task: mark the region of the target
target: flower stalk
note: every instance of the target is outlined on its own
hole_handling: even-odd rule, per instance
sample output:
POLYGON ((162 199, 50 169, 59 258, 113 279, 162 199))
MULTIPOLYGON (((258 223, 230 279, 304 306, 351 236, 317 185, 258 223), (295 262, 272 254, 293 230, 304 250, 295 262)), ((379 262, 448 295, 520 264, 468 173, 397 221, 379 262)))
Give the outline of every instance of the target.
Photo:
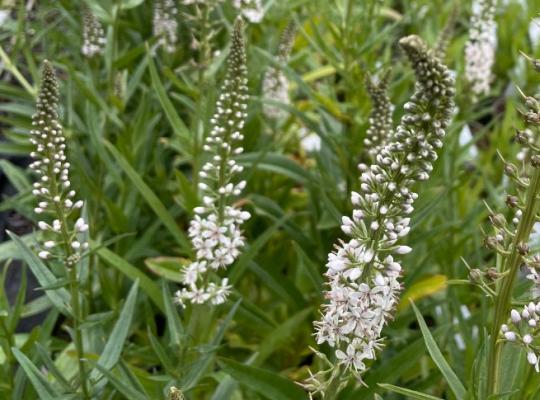
MULTIPOLYGON (((531 233, 538 219, 540 208, 540 151, 531 129, 527 135, 522 131, 517 130, 516 140, 526 149, 527 156, 522 160, 524 165, 530 167, 525 170, 521 171, 511 163, 505 163, 505 172, 516 185, 517 190, 525 193, 521 196, 507 196, 506 206, 516 210, 512 223, 516 226, 515 230, 509 228, 502 215, 498 218, 492 217, 491 219, 497 233, 494 237, 488 238, 485 242, 499 253, 500 262, 498 271, 500 278, 497 283, 494 297, 495 309, 490 334, 488 358, 488 378, 487 382, 488 394, 493 395, 499 394, 501 389, 502 355, 503 346, 507 342, 515 342, 519 336, 519 343, 527 349, 528 362, 538 370, 538 352, 534 351, 532 344, 537 335, 524 334, 520 336, 521 329, 520 324, 522 318, 527 321, 531 328, 536 328, 536 308, 532 302, 523 309, 521 314, 515 309, 510 312, 510 322, 508 320, 514 286, 519 270, 522 265, 529 268, 530 273, 527 277, 535 282, 538 275, 537 267, 540 261, 539 256, 529 257, 529 242, 531 233)), ((531 126, 534 130, 534 134, 538 135, 540 123, 540 105, 535 98, 523 95, 527 109, 523 116, 526 124, 531 126)), ((536 296, 534 288, 531 296, 536 296)))
POLYGON ((392 315, 401 289, 399 279, 402 269, 399 258, 413 249, 398 242, 410 232, 410 216, 417 196, 411 189, 416 182, 427 180, 432 169, 454 110, 454 82, 448 70, 418 36, 413 35, 400 39, 400 45, 410 60, 418 80, 415 91, 409 102, 404 105, 405 113, 387 145, 382 147, 371 166, 360 164, 360 193, 352 192, 351 201, 354 207, 352 218, 343 217, 341 230, 352 239, 347 242, 340 241, 334 253, 329 253, 327 267, 328 289, 325 294, 327 301, 322 307, 322 318, 315 323, 316 337, 319 344, 326 343, 334 349, 334 360, 330 368, 311 376, 304 386, 313 393, 320 393, 327 398, 336 394, 351 375, 361 382, 361 377, 382 347, 381 331, 392 315), (337 377, 336 370, 342 371, 337 377))
POLYGON ((247 105, 247 70, 242 18, 237 18, 233 31, 231 48, 228 63, 228 70, 221 93, 218 100, 215 114, 211 120, 212 128, 202 148, 210 159, 203 166, 199 174, 199 188, 202 193, 202 205, 194 209, 195 217, 190 223, 189 234, 196 253, 196 260, 183 270, 183 283, 185 287, 176 293, 176 302, 182 305, 186 302, 201 304, 208 302, 215 305, 224 303, 231 289, 227 278, 217 279, 217 271, 230 265, 235 261, 244 245, 244 240, 240 227, 251 216, 248 212, 235 208, 233 199, 241 194, 246 185, 246 181, 234 182, 234 176, 243 171, 243 167, 237 164, 234 158, 243 152, 243 148, 237 145, 244 138, 241 132, 245 124, 247 105))
POLYGON ((78 234, 88 230, 88 226, 83 218, 79 217, 75 223, 70 222, 83 206, 83 201, 75 201, 75 191, 71 189, 69 174, 70 165, 65 155, 66 144, 57 114, 59 94, 58 85, 53 67, 48 61, 44 61, 42 68, 42 80, 36 106, 37 110, 32 119, 31 143, 35 146, 35 151, 30 154, 34 159, 30 166, 40 178, 33 185, 33 193, 39 200, 34 212, 44 218, 37 223, 39 227, 44 233, 45 240, 41 245, 38 256, 48 262, 57 262, 63 264, 69 283, 73 328, 73 339, 77 353, 80 381, 83 397, 89 399, 87 376, 84 360, 84 347, 80 324, 83 319, 81 298, 76 266, 89 244, 78 240, 78 234), (46 223, 46 219, 53 220, 46 223))

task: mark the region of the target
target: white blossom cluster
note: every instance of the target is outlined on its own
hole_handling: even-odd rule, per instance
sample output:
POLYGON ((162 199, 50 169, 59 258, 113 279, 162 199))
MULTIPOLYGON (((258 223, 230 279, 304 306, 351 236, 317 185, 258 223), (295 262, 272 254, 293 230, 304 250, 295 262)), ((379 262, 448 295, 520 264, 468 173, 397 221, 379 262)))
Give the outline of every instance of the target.
POLYGON ((235 24, 228 64, 228 69, 220 97, 217 102, 217 109, 211 121, 212 129, 203 148, 212 157, 203 166, 199 174, 200 180, 199 187, 202 193, 202 205, 194 209, 196 215, 190 224, 189 233, 196 255, 196 260, 183 270, 183 283, 185 287, 176 293, 176 301, 180 304, 187 302, 198 304, 209 302, 213 304, 220 304, 225 301, 231 288, 226 277, 217 282, 217 271, 232 264, 239 255, 244 243, 241 226, 251 215, 233 206, 233 199, 240 195, 246 184, 246 181, 234 182, 234 176, 244 169, 233 158, 242 153, 243 149, 237 145, 243 138, 242 132, 247 114, 247 77, 246 58, 242 28, 242 21, 239 17, 235 24))
POLYGON ((83 44, 81 50, 82 54, 87 57, 91 58, 97 55, 102 55, 103 53, 106 42, 105 34, 102 26, 100 22, 86 5, 83 9, 83 44))
POLYGON ((326 303, 322 306, 323 316, 315 325, 317 343, 326 343, 335 349, 336 364, 358 376, 367 369, 366 361, 375 359, 376 351, 381 348, 381 332, 396 306, 401 286, 399 280, 402 269, 398 257, 411 251, 410 247, 397 243, 409 233, 410 214, 413 210, 413 203, 418 195, 410 189, 416 182, 428 179, 433 163, 437 157, 436 151, 442 147, 446 129, 453 114, 454 81, 448 70, 417 35, 402 38, 399 43, 411 62, 418 80, 413 97, 404 105, 405 112, 391 142, 379 151, 372 166, 361 164, 360 192, 353 192, 351 198, 354 209, 352 218, 343 217, 341 229, 349 237, 349 241, 337 243, 335 251, 329 254, 326 273, 328 289, 325 293, 326 303))
POLYGON ((373 106, 369 120, 369 124, 364 141, 364 144, 372 160, 374 160, 381 150, 391 141, 393 134, 393 122, 392 118, 393 106, 388 96, 388 87, 390 74, 387 72, 377 81, 368 76, 366 80, 366 89, 370 96, 373 106))
MULTIPOLYGON (((271 65, 265 73, 263 78, 262 89, 264 98, 287 105, 290 104, 289 93, 289 82, 282 70, 271 65)), ((277 61, 281 63, 286 64, 293 46, 296 33, 296 28, 294 24, 290 23, 285 30, 281 38, 278 50, 277 61)), ((286 115, 285 111, 271 104, 264 104, 263 111, 266 116, 271 119, 281 119, 286 115)))
POLYGON ((540 373, 540 342, 539 338, 540 328, 540 302, 536 303, 531 302, 524 306, 521 313, 516 309, 512 309, 508 323, 501 326, 501 334, 504 340, 515 343, 524 347, 527 353, 527 360, 529 364, 533 365, 536 371, 540 373))
POLYGON ((471 84, 471 89, 474 95, 485 95, 489 93, 492 76, 492 68, 494 63, 497 46, 497 26, 495 20, 495 7, 492 0, 475 0, 473 4, 473 11, 470 22, 469 35, 469 39, 465 47, 465 74, 467 81, 471 84))
POLYGON ((232 0, 233 5, 249 22, 254 23, 260 23, 264 16, 264 10, 261 0, 232 0))
POLYGON ((158 45, 163 47, 167 52, 171 53, 175 51, 178 38, 178 26, 177 17, 178 11, 174 0, 154 0, 153 23, 153 35, 158 39, 158 45))
POLYGON ((38 254, 40 258, 61 260, 68 266, 75 264, 79 259, 82 252, 88 247, 88 243, 80 242, 77 238, 78 234, 88 230, 88 225, 84 219, 79 217, 74 224, 70 222, 73 217, 80 212, 83 202, 75 199, 76 193, 71 187, 69 176, 70 164, 67 160, 65 153, 66 144, 61 125, 58 120, 57 112, 59 95, 58 86, 53 68, 46 60, 43 64, 41 88, 36 106, 37 110, 32 119, 31 142, 36 148, 31 154, 34 161, 29 165, 39 178, 33 185, 33 194, 38 200, 38 205, 34 210, 36 214, 40 215, 43 219, 38 222, 38 227, 43 231, 46 238, 38 254))

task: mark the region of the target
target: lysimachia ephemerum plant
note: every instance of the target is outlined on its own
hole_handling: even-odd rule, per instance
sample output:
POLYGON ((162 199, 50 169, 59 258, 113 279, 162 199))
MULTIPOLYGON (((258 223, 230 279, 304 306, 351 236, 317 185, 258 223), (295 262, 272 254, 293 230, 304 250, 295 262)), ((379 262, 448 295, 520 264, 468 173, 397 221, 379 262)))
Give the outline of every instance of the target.
POLYGON ((327 343, 333 350, 331 360, 320 354, 330 368, 312 375, 304 386, 313 393, 320 393, 326 398, 333 398, 352 376, 359 380, 382 347, 381 331, 392 316, 398 301, 401 288, 399 279, 403 271, 399 257, 408 253, 413 249, 399 243, 409 232, 410 215, 417 196, 413 189, 417 182, 428 179, 439 149, 443 146, 443 139, 454 111, 454 82, 448 70, 418 36, 413 35, 402 38, 399 43, 412 65, 417 78, 414 94, 404 106, 404 114, 389 143, 381 149, 372 165, 360 164, 360 192, 352 192, 351 199, 354 209, 352 218, 343 217, 341 229, 350 239, 346 242, 340 240, 335 247, 335 251, 329 254, 326 273, 327 285, 321 319, 315 323, 315 335, 318 344, 327 343))
POLYGON ((495 20, 495 0, 474 0, 472 13, 469 30, 469 38, 465 46, 465 76, 475 97, 488 94, 493 80, 492 68, 495 61, 495 56, 497 48, 497 26, 495 20))
POLYGON ((369 124, 364 141, 365 148, 366 148, 371 160, 375 160, 377 155, 391 140, 393 135, 393 122, 392 118, 393 106, 388 95, 388 88, 390 77, 390 72, 386 71, 382 76, 377 79, 370 76, 366 76, 366 88, 372 103, 372 110, 368 121, 369 124))
POLYGON ((55 263, 63 266, 69 282, 71 298, 71 311, 73 315, 73 338, 79 362, 79 375, 83 393, 88 399, 87 382, 85 371, 83 341, 79 324, 82 319, 81 300, 79 294, 78 276, 76 267, 89 244, 78 239, 82 233, 88 231, 88 223, 80 216, 83 200, 76 200, 76 193, 71 186, 69 175, 71 166, 66 157, 66 139, 58 119, 59 88, 53 67, 48 61, 43 61, 41 85, 36 105, 37 110, 32 119, 31 142, 36 148, 31 154, 34 161, 29 165, 39 178, 33 185, 33 194, 38 200, 37 206, 34 210, 40 219, 38 226, 42 233, 43 240, 37 255, 47 263, 55 263))
POLYGON ((203 148, 209 157, 199 174, 200 181, 199 185, 202 195, 202 205, 193 209, 196 215, 190 224, 189 233, 196 255, 196 260, 182 270, 184 287, 176 293, 176 301, 180 304, 187 302, 198 304, 209 302, 214 305, 224 303, 231 289, 227 278, 219 278, 218 272, 233 264, 245 243, 240 226, 250 217, 250 213, 234 207, 234 199, 239 196, 246 185, 245 181, 236 182, 234 177, 244 169, 234 159, 244 151, 238 144, 244 139, 242 132, 247 114, 247 70, 242 18, 238 17, 234 26, 226 76, 216 107, 216 111, 210 122, 212 127, 203 148))
POLYGON ((178 38, 178 23, 177 18, 178 10, 174 0, 154 0, 153 21, 153 34, 157 39, 158 45, 163 47, 167 52, 171 53, 175 51, 178 38))
POLYGON ((84 56, 91 58, 97 55, 101 55, 103 54, 106 41, 104 30, 100 22, 87 5, 82 5, 83 27, 83 43, 81 51, 84 56))
MULTIPOLYGON (((262 84, 263 98, 287 105, 290 103, 289 94, 289 82, 282 70, 271 65, 265 73, 262 84)), ((286 64, 289 58, 296 35, 296 27, 293 20, 287 26, 281 37, 276 58, 279 63, 286 64)), ((281 119, 286 115, 285 111, 271 104, 264 104, 263 109, 265 115, 271 119, 281 119)))
MULTIPOLYGON (((532 253, 529 247, 530 236, 535 224, 540 217, 540 147, 539 143, 540 115, 540 104, 534 97, 524 95, 526 109, 523 115, 528 130, 517 130, 516 141, 527 150, 526 155, 520 162, 521 167, 509 162, 505 162, 505 174, 515 183, 516 193, 507 195, 506 203, 513 215, 510 222, 501 214, 491 215, 490 220, 494 229, 494 234, 487 237, 485 241, 488 247, 496 251, 498 260, 496 268, 492 268, 487 271, 476 271, 478 277, 482 278, 479 283, 493 295, 495 302, 495 313, 491 332, 488 365, 488 394, 500 394, 504 371, 503 347, 507 341, 525 348, 528 363, 539 372, 540 344, 540 312, 539 291, 540 255, 532 253), (526 277, 532 281, 533 287, 526 297, 525 305, 518 308, 512 308, 514 289, 521 266, 527 272, 526 277), (496 278, 494 284, 482 276, 496 278)), ((540 61, 530 59, 536 68, 540 73, 540 61)))

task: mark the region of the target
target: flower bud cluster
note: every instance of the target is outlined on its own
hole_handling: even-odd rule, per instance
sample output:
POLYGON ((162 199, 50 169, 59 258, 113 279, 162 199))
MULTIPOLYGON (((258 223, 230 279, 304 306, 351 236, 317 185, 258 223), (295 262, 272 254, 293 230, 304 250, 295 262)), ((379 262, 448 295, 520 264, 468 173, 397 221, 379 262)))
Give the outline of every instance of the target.
POLYGON ((153 35, 158 39, 158 45, 163 47, 167 52, 171 53, 175 51, 178 37, 177 35, 178 27, 177 17, 178 11, 174 0, 154 0, 153 23, 153 35))
POLYGON ((374 160, 381 150, 391 141, 393 133, 393 122, 392 118, 393 106, 388 96, 388 89, 390 74, 388 70, 377 82, 371 77, 367 75, 366 82, 366 89, 371 99, 373 106, 369 120, 369 126, 366 133, 366 137, 364 140, 364 144, 372 160, 374 160))
POLYGON ((505 203, 511 213, 508 223, 502 214, 490 215, 490 221, 493 226, 493 233, 484 240, 486 246, 494 250, 502 256, 506 257, 513 252, 517 253, 520 262, 527 271, 526 277, 533 282, 532 299, 540 298, 540 254, 531 254, 527 238, 521 238, 518 243, 516 237, 520 228, 520 224, 527 207, 532 205, 527 204, 526 191, 530 185, 530 176, 533 169, 540 167, 540 148, 537 143, 538 139, 534 134, 534 130, 529 127, 540 125, 540 107, 538 102, 534 97, 523 95, 526 110, 521 114, 528 128, 516 131, 516 142, 522 146, 518 154, 519 166, 509 162, 504 163, 504 172, 515 185, 518 192, 516 195, 507 195, 505 203))
POLYGON ((41 259, 62 260, 68 267, 74 265, 80 258, 83 251, 88 247, 88 243, 77 240, 78 234, 88 230, 88 225, 84 219, 79 217, 74 224, 70 221, 79 214, 84 202, 75 199, 76 193, 71 187, 69 176, 70 164, 65 156, 66 142, 57 114, 59 94, 58 85, 53 68, 49 62, 44 61, 42 69, 42 82, 36 106, 37 110, 32 118, 31 143, 35 146, 35 150, 30 154, 34 160, 29 166, 36 174, 38 179, 33 185, 32 193, 38 200, 37 206, 34 210, 42 219, 38 222, 38 226, 44 233, 45 239, 38 254, 41 259))
POLYGON ((251 217, 249 213, 233 207, 233 200, 240 195, 246 185, 246 181, 234 182, 234 177, 244 169, 233 159, 244 151, 238 144, 243 140, 242 130, 247 116, 247 78, 246 57, 242 29, 242 21, 239 17, 235 24, 228 64, 228 70, 220 96, 217 102, 217 110, 211 121, 212 129, 206 140, 204 148, 211 158, 204 165, 199 174, 200 179, 199 188, 202 193, 202 205, 194 209, 196 215, 190 224, 189 233, 196 255, 196 260, 183 270, 183 283, 185 287, 176 293, 176 301, 181 305, 187 301, 198 304, 209 302, 213 304, 220 304, 224 302, 231 288, 226 278, 221 279, 220 283, 213 282, 216 278, 216 272, 221 268, 225 268, 233 263, 239 255, 244 242, 240 226, 251 217))
POLYGON ((103 28, 100 22, 88 7, 84 6, 82 10, 83 16, 83 44, 81 50, 82 54, 89 58, 91 58, 97 55, 103 55, 106 40, 103 28))
MULTIPOLYGON (((290 104, 289 93, 289 83, 287 78, 281 70, 271 65, 266 72, 263 79, 262 88, 264 98, 274 101, 282 103, 286 105, 290 104)), ((290 22, 281 37, 278 49, 277 60, 284 65, 288 62, 289 57, 296 35, 296 25, 292 22, 290 22)), ((268 118, 277 120, 283 118, 286 114, 283 110, 270 104, 265 104, 263 108, 264 113, 268 118)))
POLYGON ((473 3, 473 11, 470 22, 469 33, 469 39, 465 47, 465 75, 468 82, 470 83, 472 92, 475 96, 489 94, 490 86, 492 79, 492 68, 494 63, 497 46, 497 26, 494 19, 495 15, 495 8, 493 0, 475 0, 473 3))
POLYGON ((232 0, 233 5, 249 22, 254 23, 259 23, 262 21, 265 12, 261 0, 232 0))
MULTIPOLYGON (((337 365, 358 376, 367 369, 366 362, 375 359, 376 352, 381 346, 381 332, 396 306, 401 286, 399 279, 402 269, 399 257, 408 253, 413 249, 398 242, 409 233, 410 214, 413 210, 413 203, 417 196, 411 189, 418 180, 426 180, 437 157, 436 151, 442 147, 442 140, 454 111, 454 82, 448 70, 418 36, 413 35, 400 39, 400 45, 411 62, 418 80, 413 96, 405 106, 405 112, 391 142, 381 149, 371 166, 361 164, 360 191, 352 193, 351 200, 354 207, 352 217, 343 217, 341 230, 351 239, 336 245, 335 251, 329 254, 326 273, 328 288, 325 294, 326 302, 322 307, 323 316, 315 325, 317 343, 327 343, 334 348, 337 365)), ((317 378, 305 386, 315 391, 323 391, 317 378)))
POLYGON ((511 342, 523 347, 526 350, 528 363, 535 367, 536 372, 540 372, 540 334, 540 302, 536 303, 531 302, 524 306, 520 313, 517 309, 512 309, 510 313, 510 318, 507 323, 502 325, 500 331, 501 337, 504 341, 511 342))
POLYGON ((434 50, 435 55, 441 59, 441 61, 445 59, 448 47, 451 40, 454 35, 455 31, 456 23, 459 16, 459 7, 455 6, 453 9, 443 29, 438 36, 436 44, 434 50))

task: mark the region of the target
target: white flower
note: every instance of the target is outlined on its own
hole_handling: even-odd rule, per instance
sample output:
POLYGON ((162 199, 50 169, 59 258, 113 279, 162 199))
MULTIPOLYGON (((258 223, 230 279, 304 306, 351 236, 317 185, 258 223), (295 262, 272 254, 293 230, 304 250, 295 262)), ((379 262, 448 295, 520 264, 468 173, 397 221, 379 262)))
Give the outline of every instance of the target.
POLYGON ((90 58, 103 53, 106 42, 104 31, 100 22, 87 6, 83 6, 83 43, 81 51, 85 56, 90 58))
POLYGON ((38 226, 44 233, 45 238, 43 246, 46 250, 38 252, 39 257, 46 259, 50 258, 61 259, 68 267, 77 262, 81 255, 80 250, 86 248, 87 243, 82 244, 75 239, 76 233, 86 231, 88 226, 81 217, 73 224, 70 216, 75 216, 83 205, 83 201, 72 202, 76 191, 67 189, 65 184, 68 180, 70 165, 65 154, 65 138, 57 115, 59 92, 53 67, 45 60, 42 71, 42 81, 36 106, 37 110, 32 119, 31 142, 35 149, 31 154, 34 159, 30 166, 37 176, 37 180, 33 184, 33 193, 37 198, 39 212, 54 216, 52 222, 39 221, 38 226), (66 242, 66 237, 70 238, 71 242, 66 242))
POLYGON ((306 153, 310 153, 319 152, 321 148, 321 141, 320 136, 313 132, 308 132, 306 128, 301 128, 299 136, 301 137, 300 144, 302 148, 306 153))
POLYGON ((43 259, 47 259, 50 255, 50 252, 46 251, 40 251, 38 254, 39 257, 43 259))
MULTIPOLYGON (((432 168, 431 164, 437 157, 436 150, 440 147, 453 110, 453 81, 447 69, 428 50, 418 36, 403 38, 400 43, 410 58, 419 80, 414 94, 390 142, 378 151, 371 166, 361 164, 360 191, 351 193, 351 201, 356 208, 351 218, 345 216, 342 220, 342 230, 352 238, 347 242, 341 242, 335 246, 335 251, 329 254, 326 266, 327 289, 324 294, 326 301, 322 306, 322 318, 314 323, 317 343, 326 343, 333 348, 338 364, 357 375, 366 370, 365 360, 374 360, 376 351, 380 348, 381 332, 397 304, 401 285, 399 280, 401 265, 393 256, 406 254, 412 251, 410 247, 395 243, 409 232, 410 218, 406 216, 413 210, 412 205, 417 196, 411 189, 418 179, 427 178, 432 168), (428 105, 437 105, 432 115, 426 115, 424 111, 428 105), (416 133, 422 128, 422 136, 416 133)), ((315 391, 320 390, 320 382, 315 377, 310 383, 315 391)))
POLYGON ((535 370, 538 372, 540 372, 539 367, 539 361, 537 356, 534 352, 530 351, 527 354, 527 360, 529 363, 530 364, 535 366, 535 370))
POLYGON ((232 0, 232 3, 235 8, 238 9, 247 20, 252 23, 257 23, 261 22, 264 16, 264 11, 261 0, 232 0))
POLYGON ((237 143, 244 138, 241 133, 246 116, 247 100, 247 73, 241 19, 236 19, 228 65, 228 71, 221 94, 217 101, 216 112, 211 120, 212 128, 206 139, 205 150, 209 152, 209 160, 203 167, 199 175, 200 180, 199 187, 201 191, 204 207, 200 206, 193 209, 196 214, 191 221, 188 233, 195 251, 197 260, 183 270, 182 279, 185 288, 176 293, 176 301, 183 306, 187 302, 199 304, 209 302, 215 305, 224 303, 231 289, 226 277, 217 285, 208 270, 217 271, 234 263, 244 245, 241 226, 250 216, 249 212, 236 209, 232 204, 235 196, 239 196, 246 185, 245 180, 235 183, 233 179, 240 170, 234 158, 244 150, 237 143))
POLYGON ((178 37, 177 36, 178 26, 177 17, 178 11, 173 0, 154 0, 153 27, 153 34, 158 40, 158 45, 162 46, 167 52, 171 53, 175 51, 178 37))
POLYGON ((539 372, 539 365, 538 342, 534 343, 538 336, 537 326, 540 321, 540 302, 536 303, 530 302, 529 304, 525 305, 520 313, 516 309, 511 310, 511 316, 508 323, 501 326, 501 332, 504 339, 510 342, 513 342, 527 350, 527 359, 530 364, 535 366, 535 370, 539 372), (521 340, 517 340, 519 333, 521 340))
POLYGON ((471 17, 469 32, 469 39, 465 47, 465 75, 467 80, 471 85, 472 92, 476 95, 484 95, 489 93, 492 76, 492 69, 495 59, 495 55, 497 47, 497 26, 494 19, 495 13, 495 8, 491 2, 487 0, 475 0, 473 3, 473 13, 471 17))

